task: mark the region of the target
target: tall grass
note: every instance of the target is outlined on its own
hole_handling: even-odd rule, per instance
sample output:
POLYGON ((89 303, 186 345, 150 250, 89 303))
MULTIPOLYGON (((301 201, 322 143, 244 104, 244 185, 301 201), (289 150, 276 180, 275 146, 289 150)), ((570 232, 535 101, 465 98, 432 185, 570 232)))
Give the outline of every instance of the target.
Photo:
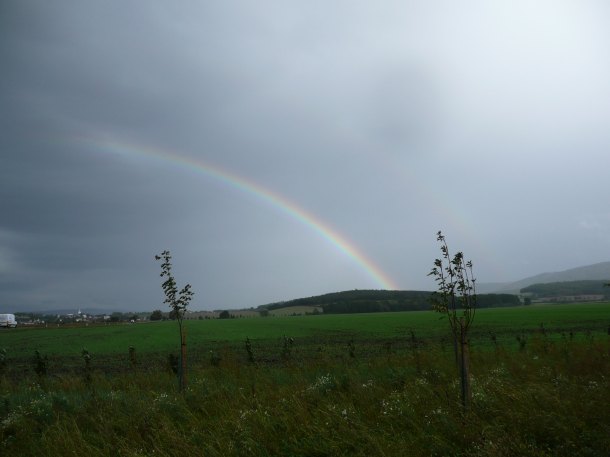
MULTIPOLYGON (((3 455, 36 456, 86 455, 91 456, 274 456, 610 456, 610 338, 551 338, 540 333, 529 338, 523 351, 515 350, 516 342, 472 353, 473 403, 470 412, 463 414, 460 405, 458 380, 452 352, 437 345, 413 343, 401 350, 390 349, 363 356, 369 340, 353 339, 353 358, 348 347, 321 347, 304 359, 296 346, 287 360, 249 363, 245 349, 228 346, 220 351, 217 367, 208 361, 192 365, 189 388, 178 394, 174 375, 158 366, 153 372, 141 366, 118 373, 106 373, 92 358, 93 370, 88 381, 84 371, 37 376, 32 372, 21 377, 3 376, 0 381, 0 447, 3 455)), ((279 348, 265 348, 253 340, 253 350, 263 354, 279 348)))

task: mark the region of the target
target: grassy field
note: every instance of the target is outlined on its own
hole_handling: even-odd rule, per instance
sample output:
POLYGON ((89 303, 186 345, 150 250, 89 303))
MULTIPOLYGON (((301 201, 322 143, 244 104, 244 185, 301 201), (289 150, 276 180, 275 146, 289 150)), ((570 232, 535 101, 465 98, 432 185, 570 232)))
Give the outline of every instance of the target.
POLYGON ((0 450, 3 455, 36 456, 343 456, 567 456, 610 456, 610 304, 553 305, 481 310, 476 317, 471 347, 472 406, 467 412, 461 407, 459 381, 448 337, 447 322, 430 312, 189 321, 189 386, 179 394, 175 376, 164 362, 167 354, 176 348, 177 330, 175 322, 75 328, 17 329, 0 332, 0 348, 6 348, 6 358, 0 358, 0 450), (42 371, 32 358, 35 349, 49 356, 42 371), (126 352, 129 346, 137 347, 138 361, 131 365, 126 352), (248 359, 243 340, 251 338, 255 361, 248 359), (92 353, 89 369, 80 354, 84 346, 92 353))
MULTIPOLYGON (((427 339, 440 338, 447 333, 447 322, 438 314, 428 311, 411 312, 302 316, 283 316, 264 318, 220 319, 186 321, 189 345, 204 346, 211 343, 242 342, 247 338, 254 340, 278 340, 284 336, 307 339, 326 338, 340 336, 359 339, 372 339, 408 337, 412 330, 418 338, 427 339)), ((94 355, 112 355, 126 353, 131 345, 141 353, 169 352, 175 348, 177 339, 177 327, 175 322, 164 321, 135 324, 117 324, 73 327, 21 328, 0 331, 0 348, 4 348, 15 358, 31 356, 35 350, 57 356, 78 355, 84 347, 94 355)), ((542 323, 549 332, 556 334, 572 330, 605 333, 610 325, 610 303, 589 303, 583 304, 539 305, 525 307, 484 309, 478 311, 472 333, 473 344, 489 343, 492 332, 499 341, 514 341, 516 335, 538 331, 542 323)))

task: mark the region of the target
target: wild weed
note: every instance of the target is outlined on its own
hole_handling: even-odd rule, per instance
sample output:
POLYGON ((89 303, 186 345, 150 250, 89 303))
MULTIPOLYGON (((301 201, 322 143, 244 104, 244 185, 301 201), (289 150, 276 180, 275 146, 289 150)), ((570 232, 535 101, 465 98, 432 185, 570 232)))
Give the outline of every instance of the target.
POLYGON ((84 362, 84 365, 83 378, 86 384, 89 386, 91 385, 92 378, 91 374, 92 370, 91 365, 91 356, 89 352, 85 347, 82 351, 81 355, 84 362))
POLYGON ((0 349, 0 380, 6 372, 8 360, 7 359, 7 352, 5 348, 1 348, 3 349, 0 349))
POLYGON ((281 357, 284 362, 288 362, 291 358, 292 354, 292 350, 294 342, 294 339, 290 337, 286 337, 284 334, 283 338, 282 349, 281 357))
POLYGON ((129 346, 128 351, 129 359, 131 368, 135 370, 135 369, 137 365, 136 351, 135 347, 131 346, 129 346))
POLYGON ((254 364, 255 362, 255 358, 251 342, 249 338, 246 338, 245 343, 245 348, 247 353, 248 361, 249 363, 254 364))
POLYGON ((35 372, 40 379, 46 377, 48 368, 48 356, 46 355, 42 356, 38 350, 35 350, 33 361, 34 369, 35 372))

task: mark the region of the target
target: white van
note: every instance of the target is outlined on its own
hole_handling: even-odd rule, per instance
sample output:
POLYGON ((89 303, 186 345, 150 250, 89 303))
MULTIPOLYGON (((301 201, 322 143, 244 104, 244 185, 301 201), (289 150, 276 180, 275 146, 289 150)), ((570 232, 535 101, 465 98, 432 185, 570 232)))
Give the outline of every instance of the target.
POLYGON ((17 326, 17 322, 15 318, 14 314, 0 314, 0 327, 13 327, 13 328, 17 326))

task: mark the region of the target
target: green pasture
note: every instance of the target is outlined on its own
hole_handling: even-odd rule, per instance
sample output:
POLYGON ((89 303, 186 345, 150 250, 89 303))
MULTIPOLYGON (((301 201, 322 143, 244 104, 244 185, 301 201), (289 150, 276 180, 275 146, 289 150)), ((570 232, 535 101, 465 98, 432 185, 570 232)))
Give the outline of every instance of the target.
MULTIPOLYGON (((202 345, 221 342, 233 343, 243 341, 248 337, 252 340, 280 340, 283 336, 312 339, 341 336, 365 339, 407 337, 412 330, 418 338, 438 338, 448 335, 448 323, 440 314, 430 311, 386 313, 272 317, 264 318, 218 319, 185 321, 189 345, 202 345)), ((176 321, 73 327, 66 327, 51 325, 45 328, 30 328, 0 329, 0 348, 5 348, 12 357, 22 357, 31 356, 35 350, 54 356, 79 355, 84 347, 96 355, 124 354, 130 346, 136 347, 139 354, 173 351, 178 345, 178 333, 176 321)), ((475 345, 479 341, 488 341, 490 333, 496 335, 499 341, 511 339, 514 343, 515 335, 537 331, 542 323, 547 331, 553 333, 574 331, 580 333, 586 332, 605 333, 610 325, 610 303, 586 303, 582 304, 539 305, 523 307, 483 309, 477 311, 471 334, 475 345)))

